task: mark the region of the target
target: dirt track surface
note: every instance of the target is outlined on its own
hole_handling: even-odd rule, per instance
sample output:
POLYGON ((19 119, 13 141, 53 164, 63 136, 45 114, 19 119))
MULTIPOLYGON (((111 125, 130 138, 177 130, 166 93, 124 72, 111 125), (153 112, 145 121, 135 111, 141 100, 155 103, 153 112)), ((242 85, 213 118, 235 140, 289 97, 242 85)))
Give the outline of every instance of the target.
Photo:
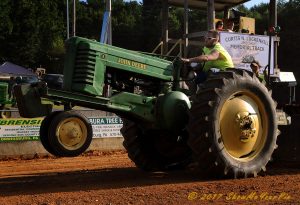
POLYGON ((188 170, 148 173, 135 168, 134 164, 128 159, 126 153, 121 151, 116 153, 101 154, 90 156, 82 156, 74 158, 47 158, 27 160, 16 160, 0 161, 0 205, 20 204, 25 205, 61 205, 68 204, 72 205, 99 204, 183 204, 300 204, 300 165, 294 165, 273 164, 265 174, 256 178, 242 179, 214 179, 199 175, 188 170))

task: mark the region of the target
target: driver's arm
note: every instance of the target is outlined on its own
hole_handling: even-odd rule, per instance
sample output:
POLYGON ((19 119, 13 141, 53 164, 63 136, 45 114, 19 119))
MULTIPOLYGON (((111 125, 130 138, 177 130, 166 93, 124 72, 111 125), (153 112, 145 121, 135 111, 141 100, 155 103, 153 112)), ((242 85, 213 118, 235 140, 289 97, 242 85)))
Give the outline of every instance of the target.
POLYGON ((204 62, 217 60, 219 58, 220 54, 217 50, 212 50, 212 52, 208 54, 204 55, 201 55, 193 58, 189 58, 189 59, 184 58, 180 59, 184 62, 189 63, 196 62, 194 63, 199 63, 204 62))

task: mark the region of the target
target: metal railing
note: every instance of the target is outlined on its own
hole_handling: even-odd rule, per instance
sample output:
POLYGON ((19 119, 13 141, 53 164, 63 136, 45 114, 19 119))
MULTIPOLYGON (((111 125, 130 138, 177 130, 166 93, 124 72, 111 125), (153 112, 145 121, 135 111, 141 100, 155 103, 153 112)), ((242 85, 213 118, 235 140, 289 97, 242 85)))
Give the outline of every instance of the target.
MULTIPOLYGON (((174 44, 168 51, 165 55, 165 56, 169 56, 179 45, 179 50, 177 54, 172 56, 175 56, 182 57, 182 46, 183 44, 182 39, 168 39, 168 44, 174 44)), ((163 47, 164 45, 162 40, 153 50, 152 53, 157 53, 157 52, 160 48, 160 55, 162 56, 164 55, 163 51, 163 47)))
MULTIPOLYGON (((157 55, 164 56, 170 56, 173 51, 177 48, 179 47, 179 50, 177 54, 173 55, 174 56, 183 57, 184 40, 182 39, 168 39, 168 44, 173 44, 173 46, 168 51, 165 55, 163 52, 163 41, 159 42, 157 46, 153 49, 152 54, 157 54, 158 50, 160 50, 160 53, 157 55)), ((203 41, 189 40, 189 45, 192 46, 197 46, 201 47, 204 46, 204 42, 203 41)), ((206 33, 204 32, 198 32, 197 35, 189 36, 187 37, 193 38, 197 37, 201 37, 206 33)))

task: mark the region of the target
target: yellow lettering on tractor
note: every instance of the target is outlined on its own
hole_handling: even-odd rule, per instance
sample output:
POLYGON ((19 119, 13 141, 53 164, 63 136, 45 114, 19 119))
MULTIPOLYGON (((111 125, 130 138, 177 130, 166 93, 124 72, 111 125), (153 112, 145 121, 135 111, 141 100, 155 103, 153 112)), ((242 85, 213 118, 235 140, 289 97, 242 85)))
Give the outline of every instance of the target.
POLYGON ((126 65, 139 69, 145 70, 146 68, 146 64, 141 63, 125 59, 119 58, 118 59, 118 63, 125 65, 126 65))

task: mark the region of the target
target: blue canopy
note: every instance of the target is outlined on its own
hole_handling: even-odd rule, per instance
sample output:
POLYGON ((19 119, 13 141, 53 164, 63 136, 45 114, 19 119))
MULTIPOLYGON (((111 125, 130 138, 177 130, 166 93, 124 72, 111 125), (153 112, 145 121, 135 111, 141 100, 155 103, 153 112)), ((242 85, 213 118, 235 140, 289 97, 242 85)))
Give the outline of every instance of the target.
POLYGON ((20 76, 21 75, 37 75, 31 71, 30 70, 20 66, 14 64, 9 62, 6 62, 4 63, 0 66, 0 73, 3 73, 16 75, 20 76))

